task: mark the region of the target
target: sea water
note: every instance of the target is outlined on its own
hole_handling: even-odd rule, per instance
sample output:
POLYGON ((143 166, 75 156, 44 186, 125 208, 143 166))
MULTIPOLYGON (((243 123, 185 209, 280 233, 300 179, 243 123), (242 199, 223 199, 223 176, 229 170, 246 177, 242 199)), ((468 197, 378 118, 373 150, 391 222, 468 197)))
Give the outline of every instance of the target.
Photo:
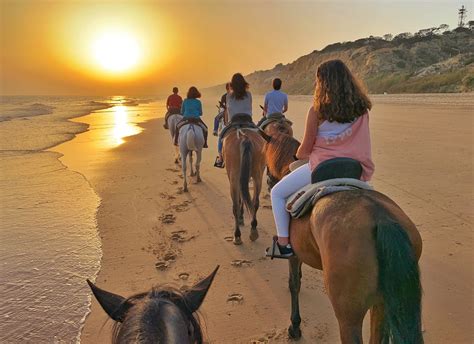
MULTIPOLYGON (((117 99, 109 99, 70 97, 2 97, 0 108, 0 271, 1 278, 0 289, 0 343, 68 343, 78 341, 79 335, 90 306, 90 290, 85 282, 87 278, 94 280, 100 266, 101 250, 96 221, 96 212, 100 202, 99 198, 83 175, 70 169, 59 160, 60 154, 48 149, 70 139, 87 129, 87 125, 68 120, 104 108, 103 116, 108 116, 107 109, 116 107, 117 99)), ((136 105, 120 97, 120 106, 136 105)))

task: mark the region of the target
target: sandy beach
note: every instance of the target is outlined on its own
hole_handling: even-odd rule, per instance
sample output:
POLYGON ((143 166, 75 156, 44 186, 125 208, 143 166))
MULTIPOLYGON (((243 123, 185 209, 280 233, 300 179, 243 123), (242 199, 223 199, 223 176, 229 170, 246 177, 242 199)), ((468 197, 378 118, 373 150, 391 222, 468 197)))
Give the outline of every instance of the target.
MULTIPOLYGON (((209 343, 248 343, 287 342, 286 329, 289 323, 290 298, 287 283, 287 264, 283 261, 271 261, 263 258, 264 249, 269 245, 274 228, 269 199, 263 193, 258 217, 260 238, 252 244, 248 239, 248 222, 243 230, 243 246, 235 246, 226 239, 232 232, 233 223, 226 171, 211 167, 216 153, 215 138, 210 135, 210 148, 204 152, 201 184, 189 184, 190 193, 181 193, 182 178, 180 169, 173 163, 173 152, 168 132, 162 128, 163 118, 153 118, 141 124, 143 132, 125 139, 125 143, 97 154, 73 155, 78 144, 91 141, 81 134, 74 140, 59 147, 63 164, 85 176, 101 199, 97 218, 103 253, 100 272, 96 281, 100 287, 126 296, 149 289, 154 284, 190 285, 210 272, 219 263, 221 268, 201 310, 209 343), (232 294, 242 295, 243 302, 232 301, 232 294), (156 262, 166 266, 163 270, 155 268, 156 262)), ((371 114, 372 141, 376 171, 373 181, 375 188, 393 198, 417 224, 424 242, 424 250, 420 264, 424 291, 423 310, 426 343, 469 343, 473 341, 472 312, 472 153, 472 95, 446 95, 448 101, 444 104, 437 95, 423 102, 418 98, 374 97, 375 106, 371 114)), ((321 272, 304 267, 300 300, 303 336, 301 343, 337 343, 339 339, 337 323, 325 292, 321 272)), ((106 343, 110 341, 112 323, 94 299, 91 312, 87 318, 81 339, 81 343, 106 343)), ((300 96, 290 98, 290 117, 294 122, 295 136, 301 138, 305 113, 312 98, 300 96)), ((215 111, 213 98, 204 98, 205 121, 210 124, 215 111)), ((76 120, 90 124, 91 115, 76 120)), ((262 99, 255 97, 254 110, 262 99)))

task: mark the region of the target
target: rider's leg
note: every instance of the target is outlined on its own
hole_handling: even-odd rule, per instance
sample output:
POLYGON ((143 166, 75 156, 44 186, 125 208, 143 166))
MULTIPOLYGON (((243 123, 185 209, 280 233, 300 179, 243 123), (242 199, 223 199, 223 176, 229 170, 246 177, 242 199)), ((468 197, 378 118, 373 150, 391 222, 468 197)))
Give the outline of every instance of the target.
POLYGON ((278 243, 283 246, 287 245, 289 242, 289 229, 290 215, 286 209, 286 199, 301 188, 311 183, 311 169, 310 168, 309 163, 301 166, 286 176, 271 189, 271 200, 273 213, 278 235, 278 243))
POLYGON ((217 134, 219 125, 220 115, 221 114, 219 114, 215 116, 214 120, 213 131, 214 135, 217 134))
POLYGON ((168 122, 167 122, 170 115, 170 111, 167 111, 165 115, 165 117, 163 126, 165 129, 169 129, 168 124, 168 122))

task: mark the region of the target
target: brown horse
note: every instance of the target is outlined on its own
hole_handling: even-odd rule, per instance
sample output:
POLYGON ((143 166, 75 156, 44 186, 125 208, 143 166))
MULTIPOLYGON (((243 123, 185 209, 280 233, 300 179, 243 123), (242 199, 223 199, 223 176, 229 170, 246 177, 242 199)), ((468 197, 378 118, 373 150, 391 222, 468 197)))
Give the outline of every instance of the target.
POLYGON ((284 118, 281 119, 276 121, 271 122, 267 125, 265 127, 264 132, 268 135, 273 137, 279 134, 285 134, 291 136, 293 136, 293 130, 291 124, 292 123, 284 118))
MULTIPOLYGON (((418 262, 422 249, 422 240, 415 225, 395 202, 379 192, 367 190, 337 192, 324 197, 316 203, 311 213, 299 219, 292 219, 290 225, 290 240, 296 255, 289 260, 289 286, 291 293, 291 324, 288 331, 292 339, 301 337, 299 306, 299 293, 301 282, 301 269, 302 263, 323 271, 325 286, 339 324, 341 343, 362 343, 362 322, 369 309, 371 317, 370 343, 422 343, 421 318, 421 286, 418 262)), ((297 141, 291 138, 281 136, 270 139, 266 146, 266 159, 272 175, 279 179, 284 177, 296 151, 297 141)))
POLYGON ((254 129, 242 128, 244 129, 232 129, 225 137, 223 141, 223 156, 226 169, 230 184, 230 190, 233 206, 233 212, 235 223, 233 243, 237 245, 242 244, 241 238, 240 225, 243 225, 243 205, 247 208, 252 218, 251 225, 250 240, 254 241, 258 238, 257 221, 256 215, 259 207, 259 197, 262 185, 262 178, 265 166, 265 158, 263 150, 265 142, 261 135, 254 129), (251 198, 249 187, 250 178, 253 182, 253 197, 251 198))

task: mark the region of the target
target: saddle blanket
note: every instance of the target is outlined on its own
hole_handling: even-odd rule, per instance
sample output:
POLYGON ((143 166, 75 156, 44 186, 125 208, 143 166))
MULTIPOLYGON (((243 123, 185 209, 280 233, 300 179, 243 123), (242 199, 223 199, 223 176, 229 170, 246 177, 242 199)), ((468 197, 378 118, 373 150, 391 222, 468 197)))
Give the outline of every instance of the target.
POLYGON ((251 116, 244 114, 241 115, 237 113, 228 125, 223 128, 220 134, 220 139, 224 139, 225 136, 233 129, 249 129, 258 130, 258 128, 252 121, 252 120, 251 116))
POLYGON ((296 192, 287 199, 286 206, 287 211, 295 218, 300 218, 305 215, 308 211, 312 209, 316 202, 323 197, 336 192, 361 189, 369 190, 373 190, 373 187, 366 182, 357 179, 349 178, 337 178, 319 182, 317 183, 307 185, 296 192))

